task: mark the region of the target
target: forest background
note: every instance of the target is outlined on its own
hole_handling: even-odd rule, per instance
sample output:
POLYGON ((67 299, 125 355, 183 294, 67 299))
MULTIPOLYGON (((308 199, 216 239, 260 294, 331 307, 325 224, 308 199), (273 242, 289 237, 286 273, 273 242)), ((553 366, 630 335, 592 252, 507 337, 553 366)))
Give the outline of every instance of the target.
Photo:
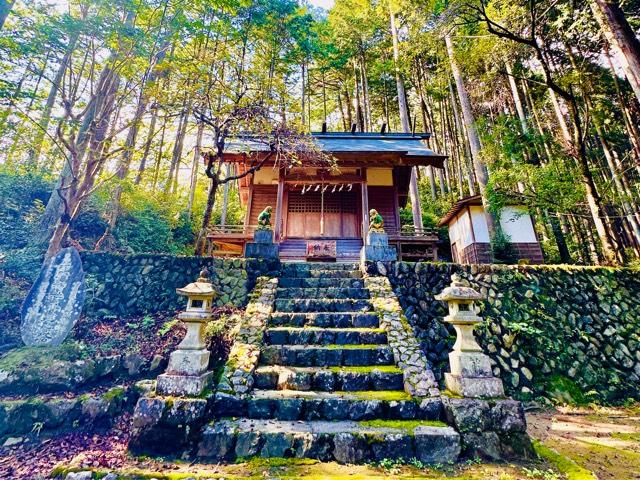
MULTIPOLYGON (((636 36, 640 23, 640 2, 540 0, 337 0, 329 11, 295 0, 63 0, 1 1, 0 15, 0 267, 6 278, 32 280, 44 256, 67 244, 94 251, 193 253, 198 235, 209 224, 242 224, 244 214, 233 170, 206 171, 200 153, 221 151, 227 137, 246 129, 277 138, 286 164, 296 163, 304 132, 319 130, 324 122, 329 130, 378 132, 385 123, 389 131, 432 132, 431 149, 449 156, 444 170, 425 168, 416 173, 423 225, 431 228, 458 198, 480 193, 492 212, 511 202, 525 205, 534 216, 547 263, 638 265, 640 252, 640 45, 636 36)), ((508 257, 508 240, 497 231, 493 235, 496 256, 508 257)), ((402 212, 403 223, 413 223, 411 205, 402 212)))

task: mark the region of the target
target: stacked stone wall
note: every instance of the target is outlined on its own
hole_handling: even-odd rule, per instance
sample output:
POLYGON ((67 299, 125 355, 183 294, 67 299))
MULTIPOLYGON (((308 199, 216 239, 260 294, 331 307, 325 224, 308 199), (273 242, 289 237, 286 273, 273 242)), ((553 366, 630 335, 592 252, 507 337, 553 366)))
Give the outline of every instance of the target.
POLYGON ((256 259, 228 259, 151 254, 121 255, 106 253, 86 253, 82 254, 83 267, 87 275, 87 297, 83 312, 90 316, 130 316, 176 309, 184 306, 184 300, 176 294, 175 289, 194 281, 202 269, 206 267, 209 273, 209 277, 218 293, 216 300, 217 306, 230 305, 242 307, 247 303, 249 292, 253 289, 257 277, 264 275, 272 276, 278 274, 279 262, 256 259))
POLYGON ((455 340, 455 332, 441 321, 446 312, 444 304, 433 299, 450 281, 451 274, 458 272, 475 288, 488 297, 481 307, 485 322, 476 329, 479 342, 494 364, 494 373, 502 378, 508 393, 523 398, 541 395, 567 401, 603 400, 613 402, 640 396, 640 272, 627 269, 555 266, 507 266, 487 265, 467 266, 447 264, 397 262, 385 264, 369 264, 368 271, 387 275, 439 381, 448 366, 448 354, 455 340))

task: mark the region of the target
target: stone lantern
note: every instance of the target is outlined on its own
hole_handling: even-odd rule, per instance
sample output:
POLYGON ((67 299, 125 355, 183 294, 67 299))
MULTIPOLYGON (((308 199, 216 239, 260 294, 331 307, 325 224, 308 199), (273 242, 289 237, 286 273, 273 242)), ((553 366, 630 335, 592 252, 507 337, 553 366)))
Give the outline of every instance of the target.
POLYGON ((156 391, 159 395, 199 396, 208 386, 212 373, 207 371, 210 353, 206 348, 204 340, 204 326, 212 317, 213 300, 217 294, 205 277, 207 271, 203 270, 196 281, 175 291, 180 295, 186 296, 188 300, 186 310, 179 314, 178 318, 183 322, 187 330, 186 335, 175 351, 171 353, 169 362, 166 372, 158 377, 156 391))
POLYGON ((472 288, 462 283, 458 275, 454 273, 450 287, 446 287, 435 299, 448 302, 449 314, 443 320, 453 325, 457 334, 457 339, 453 347, 453 351, 449 353, 450 367, 450 373, 445 373, 445 383, 448 390, 464 397, 498 397, 504 395, 502 380, 493 376, 489 357, 483 353, 481 348, 476 341, 473 332, 474 327, 483 321, 477 314, 476 301, 483 299, 482 295, 472 288))

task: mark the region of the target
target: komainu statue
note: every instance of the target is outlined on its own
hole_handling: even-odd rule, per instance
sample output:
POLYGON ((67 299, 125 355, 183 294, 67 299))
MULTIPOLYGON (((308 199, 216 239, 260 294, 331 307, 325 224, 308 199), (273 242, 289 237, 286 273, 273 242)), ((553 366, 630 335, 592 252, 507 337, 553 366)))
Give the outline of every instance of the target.
POLYGON ((258 216, 258 225, 257 230, 271 230, 272 228, 271 222, 272 208, 271 206, 267 206, 258 216))
POLYGON ((369 213, 370 222, 369 225, 369 232, 378 233, 385 233, 384 226, 384 221, 382 216, 375 209, 371 209, 369 213))

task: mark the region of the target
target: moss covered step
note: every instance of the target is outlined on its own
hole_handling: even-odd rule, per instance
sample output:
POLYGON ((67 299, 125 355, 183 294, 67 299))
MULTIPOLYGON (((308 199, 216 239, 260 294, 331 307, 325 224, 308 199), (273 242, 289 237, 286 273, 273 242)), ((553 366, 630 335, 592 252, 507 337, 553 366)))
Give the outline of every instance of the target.
POLYGON ((348 345, 361 344, 387 344, 387 339, 386 332, 380 328, 333 328, 311 327, 276 327, 267 329, 265 336, 267 343, 274 345, 299 344, 299 345, 316 344, 326 345, 329 344, 348 345))
POLYGON ((310 367, 391 365, 394 361, 390 347, 379 345, 362 345, 325 345, 321 346, 297 345, 270 345, 262 347, 260 358, 260 365, 276 365, 310 367))
POLYGON ((277 293, 277 298, 308 299, 318 299, 322 298, 331 299, 366 299, 370 298, 369 290, 362 288, 350 288, 326 287, 324 288, 278 288, 277 293))
POLYGON ((364 288, 364 281, 360 278, 293 278, 281 277, 279 280, 279 286, 285 288, 364 288))
POLYGON ((214 400, 213 411, 216 418, 242 417, 260 419, 291 420, 309 421, 314 420, 431 420, 442 420, 442 401, 438 398, 430 398, 419 401, 411 397, 403 391, 394 390, 390 391, 322 392, 314 391, 271 390, 253 390, 251 395, 239 396, 217 393, 214 400))
POLYGON ((272 314, 269 322, 271 326, 317 327, 336 328, 375 328, 379 327, 379 320, 378 316, 372 313, 350 312, 276 312, 272 314))
POLYGON ((282 272, 280 278, 316 278, 349 279, 362 279, 362 273, 358 270, 336 270, 324 269, 322 270, 301 270, 297 271, 295 270, 282 272))
POLYGON ((333 391, 400 390, 404 388, 402 371, 395 366, 337 367, 325 368, 309 367, 262 366, 256 369, 254 373, 254 387, 260 389, 283 389, 305 391, 333 391))
POLYGON ((320 270, 341 271, 359 271, 359 264, 352 262, 317 262, 313 263, 307 262, 282 262, 281 272, 285 275, 292 272, 301 273, 320 270))
POLYGON ((360 299, 276 299, 275 304, 275 310, 281 312, 352 312, 356 311, 365 312, 371 311, 372 307, 368 300, 360 299))
POLYGON ((373 426, 351 421, 328 422, 322 421, 305 422, 279 421, 261 421, 242 419, 221 421, 205 427, 197 452, 197 457, 213 461, 226 461, 257 456, 266 457, 283 457, 310 458, 326 461, 335 461, 345 464, 354 464, 387 459, 405 459, 416 458, 424 463, 446 464, 457 460, 461 450, 460 435, 451 428, 444 426, 434 426, 427 423, 404 428, 400 425, 373 426))

